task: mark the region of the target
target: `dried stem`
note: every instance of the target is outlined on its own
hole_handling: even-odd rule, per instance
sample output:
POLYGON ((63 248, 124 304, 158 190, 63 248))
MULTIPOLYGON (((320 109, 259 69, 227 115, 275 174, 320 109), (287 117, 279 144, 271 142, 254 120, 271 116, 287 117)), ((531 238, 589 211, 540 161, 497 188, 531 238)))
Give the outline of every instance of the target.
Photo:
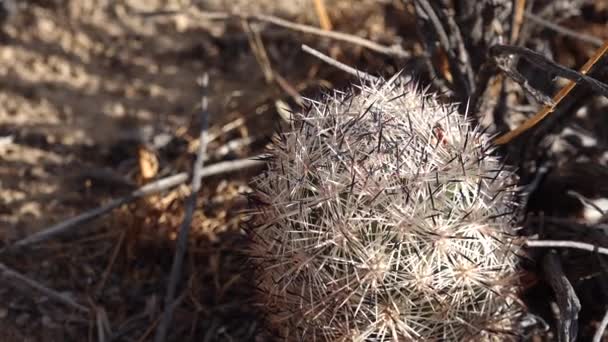
POLYGON ((364 38, 341 32, 331 31, 327 31, 308 25, 294 23, 284 19, 269 15, 249 15, 244 18, 247 19, 251 19, 269 23, 292 30, 328 38, 339 41, 347 42, 352 44, 361 46, 373 51, 388 55, 402 58, 406 58, 410 57, 410 53, 402 49, 399 45, 385 46, 364 38))
POLYGON ((0 276, 6 280, 12 282, 15 287, 21 289, 25 285, 47 296, 52 299, 67 305, 82 312, 88 313, 90 310, 86 307, 82 305, 62 294, 35 281, 20 273, 11 269, 0 262, 0 276))
POLYGON ((522 28, 526 4, 526 0, 517 0, 513 3, 515 3, 515 7, 513 13, 513 19, 512 28, 511 32, 510 39, 511 44, 515 44, 517 41, 522 28))
POLYGON ((332 29, 332 25, 326 8, 325 1, 323 0, 314 0, 315 10, 319 19, 319 22, 322 29, 327 31, 331 31, 332 29))
POLYGON ((127 230, 123 230, 121 234, 117 243, 113 251, 107 266, 97 287, 95 292, 99 295, 102 293, 106 282, 109 276, 113 266, 114 265, 120 251, 125 240, 127 230))
POLYGON ((145 185, 133 192, 127 196, 113 200, 109 203, 96 208, 57 224, 25 238, 2 250, 1 252, 17 249, 45 241, 63 234, 73 229, 79 225, 92 220, 138 198, 158 193, 184 183, 187 179, 187 173, 182 173, 173 175, 145 185))
MULTIPOLYGON (((248 20, 258 21, 268 23, 295 31, 314 35, 361 46, 376 52, 400 58, 407 58, 412 55, 397 44, 390 46, 386 46, 358 36, 346 33, 333 31, 329 31, 308 25, 295 23, 272 15, 254 14, 246 14, 222 12, 200 12, 196 17, 214 20, 225 20, 229 19, 248 20)), ((179 10, 175 11, 140 12, 139 15, 146 17, 152 17, 181 14, 185 10, 179 10)), ((187 8, 193 10, 195 8, 187 8)))
POLYGON ((504 45, 495 45, 490 50, 490 55, 511 54, 516 54, 524 58, 537 67, 552 74, 577 82, 584 83, 592 88, 592 89, 606 97, 608 97, 608 86, 594 78, 560 65, 545 57, 541 54, 527 48, 523 47, 504 45))
POLYGON ((607 310, 593 338, 593 342, 601 342, 605 331, 608 325, 608 310, 607 310))
POLYGON ((573 241, 561 240, 526 240, 526 246, 536 248, 567 248, 585 250, 591 252, 599 252, 597 253, 608 255, 608 248, 602 247, 587 243, 573 241))
POLYGON ((380 79, 367 73, 357 69, 349 66, 334 59, 324 54, 319 51, 308 46, 304 44, 302 46, 302 50, 314 56, 328 64, 337 68, 347 73, 357 77, 364 80, 376 82, 380 79))
MULTIPOLYGON (((81 224, 88 222, 101 216, 123 205, 142 197, 155 194, 185 183, 188 178, 188 174, 184 172, 163 178, 145 185, 132 193, 128 196, 116 199, 105 205, 96 208, 40 231, 14 243, 13 245, 0 250, 0 254, 43 242, 67 233, 75 229, 81 224)), ((264 157, 264 155, 259 155, 250 158, 240 159, 216 163, 204 168, 200 172, 200 179, 204 178, 254 167, 262 166, 263 162, 255 159, 264 157)))
MULTIPOLYGON (((524 132, 536 125, 554 111, 561 101, 574 89, 577 84, 575 81, 570 81, 567 85, 560 90, 553 98, 553 105, 545 106, 532 117, 527 120, 521 125, 515 129, 497 138, 494 142, 499 145, 508 143, 509 142, 524 132)), ((581 74, 586 75, 591 69, 608 51, 608 41, 602 47, 597 50, 594 54, 583 66, 580 71, 581 74)))
MULTIPOLYGON (((175 253, 171 270, 165 302, 165 309, 155 336, 155 342, 161 342, 165 341, 172 320, 174 307, 173 305, 178 283, 181 277, 182 267, 183 262, 188 246, 188 239, 193 215, 196 204, 196 199, 201 186, 201 176, 207 144, 206 139, 206 133, 208 129, 209 114, 208 111, 208 99, 205 93, 202 97, 201 125, 198 150, 196 160, 193 166, 193 173, 191 183, 191 192, 185 203, 185 215, 178 235, 175 253)), ((206 92, 208 84, 208 74, 204 74, 202 82, 203 92, 206 92)))
POLYGON ((565 36, 571 37, 578 41, 582 41, 593 45, 600 48, 603 44, 602 40, 596 37, 582 33, 580 33, 560 25, 556 24, 537 15, 530 12, 525 12, 525 16, 532 22, 554 31, 565 36))
POLYGON ((568 342, 575 341, 578 331, 578 314, 581 307, 580 302, 571 284, 568 280, 563 271, 559 256, 555 253, 547 253, 543 259, 543 267, 546 280, 551 286, 554 292, 559 309, 558 332, 558 342, 568 342))

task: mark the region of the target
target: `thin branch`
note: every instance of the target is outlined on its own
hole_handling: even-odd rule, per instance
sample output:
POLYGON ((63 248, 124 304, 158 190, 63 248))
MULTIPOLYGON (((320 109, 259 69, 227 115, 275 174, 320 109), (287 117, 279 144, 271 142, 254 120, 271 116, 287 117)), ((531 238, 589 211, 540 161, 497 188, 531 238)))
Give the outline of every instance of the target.
POLYGON ((115 263, 126 237, 127 230, 123 230, 115 247, 113 251, 107 266, 95 290, 96 295, 101 295, 104 289, 105 284, 109 276, 113 266, 115 263))
POLYGON ((376 83, 381 79, 371 75, 367 73, 357 69, 349 66, 334 59, 324 54, 319 51, 308 46, 304 44, 302 46, 302 50, 314 56, 328 64, 337 68, 345 72, 362 79, 376 83))
POLYGON ((595 333, 593 338, 593 342, 601 342, 605 331, 608 325, 608 310, 607 310, 600 324, 600 325, 595 333))
POLYGON ((221 174, 233 172, 251 168, 263 166, 265 162, 256 159, 267 157, 263 154, 248 158, 232 160, 216 163, 202 169, 200 175, 201 179, 221 174))
POLYGON ((495 65, 501 70, 512 80, 518 84, 529 94, 539 103, 546 105, 552 105, 552 99, 544 94, 540 91, 536 89, 531 86, 526 78, 514 68, 512 68, 499 62, 495 65))
POLYGON ((266 82, 270 84, 274 81, 274 73, 267 53, 262 40, 259 29, 256 27, 254 28, 249 21, 245 20, 241 20, 241 25, 248 38, 249 45, 254 56, 263 73, 266 82))
POLYGON ((165 341, 172 320, 174 308, 172 304, 177 290, 177 286, 181 277, 183 261, 187 250, 192 218, 196 204, 196 199, 201 186, 201 176, 207 146, 206 135, 208 128, 209 115, 208 110, 208 98, 206 94, 208 83, 208 74, 205 73, 202 81, 203 94, 202 98, 201 125, 198 150, 196 160, 193 166, 193 173, 191 183, 191 192, 185 203, 185 215, 177 239, 176 248, 170 275, 167 292, 165 298, 165 309, 155 336, 155 342, 161 342, 165 341))
POLYGON ((591 252, 597 252, 601 254, 608 255, 608 248, 602 247, 587 243, 573 241, 563 240, 526 240, 526 246, 536 248, 567 248, 583 250, 591 252))
MULTIPOLYGON (((96 208, 40 231, 16 242, 12 245, 0 250, 0 254, 19 249, 28 246, 46 241, 64 234, 76 228, 81 224, 91 221, 123 205, 145 196, 156 194, 187 182, 188 174, 184 172, 163 178, 145 185, 127 196, 113 200, 109 203, 96 208)), ((262 161, 256 159, 265 157, 262 155, 258 155, 250 158, 227 161, 216 163, 202 169, 200 173, 201 179, 222 174, 260 166, 264 164, 262 161)))
MULTIPOLYGON (((537 124, 553 112, 562 100, 574 89, 577 84, 575 81, 570 81, 569 84, 562 88, 553 98, 553 105, 544 107, 532 117, 527 120, 521 125, 512 131, 508 132, 494 140, 495 143, 499 145, 508 143, 519 135, 537 124)), ((591 69, 608 51, 608 40, 602 47, 597 50, 594 54, 583 66, 580 71, 581 74, 587 74, 591 69)))
MULTIPOLYGON (((362 37, 346 33, 333 31, 329 31, 308 25, 295 23, 272 15, 254 14, 242 14, 223 12, 200 12, 198 17, 213 20, 225 20, 229 19, 252 20, 268 23, 295 31, 314 35, 361 46, 376 52, 400 58, 407 58, 412 57, 410 53, 402 48, 399 44, 388 46, 382 45, 362 37)), ((139 16, 150 17, 173 15, 184 13, 183 9, 173 11, 139 12, 139 16)))
POLYGON ((453 40, 453 44, 457 53, 457 58, 455 53, 448 52, 447 55, 454 54, 455 59, 450 59, 450 72, 454 74, 460 74, 461 81, 466 88, 466 98, 469 98, 475 91, 475 77, 471 60, 460 29, 453 16, 448 15, 444 15, 447 25, 450 29, 453 40), (455 72, 454 69, 458 70, 458 73, 455 72))
POLYGON ((315 10, 319 19, 319 21, 320 25, 323 30, 330 31, 332 30, 332 26, 331 21, 327 12, 326 6, 324 0, 314 0, 314 2, 315 10))
POLYGON ((106 335, 111 336, 112 332, 110 324, 107 315, 107 313, 103 307, 97 307, 96 310, 96 321, 98 337, 98 342, 107 342, 106 335))
POLYGON ((77 226, 92 220, 138 198, 158 193, 184 183, 187 179, 187 173, 182 173, 167 177, 151 183, 147 184, 136 190, 127 196, 110 201, 108 204, 98 207, 33 234, 16 242, 12 245, 0 251, 1 252, 20 248, 45 241, 63 234, 73 229, 77 226))
POLYGON ((518 40, 521 29, 523 25, 523 21, 526 4, 526 0, 516 0, 513 11, 512 20, 512 25, 511 29, 510 42, 511 44, 515 44, 518 40))
POLYGON ((549 252, 543 258, 543 271, 546 281, 552 286, 559 309, 558 329, 557 333, 559 342, 568 342, 575 341, 578 333, 578 314, 581 308, 580 301, 577 296, 572 285, 565 275, 558 255, 553 252, 549 252))
POLYGON ((22 289, 24 285, 33 289, 41 293, 50 298, 83 312, 88 313, 90 310, 86 307, 78 303, 74 300, 60 293, 37 282, 18 272, 11 269, 0 262, 0 276, 5 279, 20 283, 22 285, 17 284, 13 284, 17 289, 22 289))
POLYGON ((332 39, 337 41, 341 41, 364 47, 370 50, 380 53, 401 58, 406 58, 410 57, 410 53, 404 50, 401 46, 397 44, 390 46, 385 46, 364 38, 347 33, 332 31, 327 31, 308 25, 294 23, 284 19, 269 15, 251 15, 249 16, 245 16, 246 19, 251 19, 269 23, 289 29, 332 39))
POLYGON ((525 16, 532 22, 539 25, 563 35, 573 38, 578 41, 583 41, 587 43, 591 44, 597 47, 601 47, 603 43, 601 39, 593 36, 581 33, 575 31, 560 25, 554 23, 528 11, 525 11, 525 16))
POLYGON ((437 35, 438 40, 446 52, 451 51, 451 47, 450 42, 448 35, 443 26, 442 23, 429 2, 426 0, 419 0, 415 2, 416 9, 416 13, 420 15, 422 13, 426 14, 426 19, 428 19, 434 28, 437 35))
MULTIPOLYGON (((148 340, 148 336, 151 335, 154 330, 158 325, 163 316, 161 315, 162 316, 156 318, 149 327, 137 341, 138 342, 143 342, 148 340)), ((171 305, 173 309, 177 308, 183 301, 186 296, 187 292, 188 291, 184 291, 171 305)))
POLYGON ((535 66, 548 72, 573 81, 587 84, 589 86, 594 90, 608 98, 608 86, 592 77, 560 65, 538 53, 530 49, 523 47, 504 45, 496 45, 491 47, 490 54, 494 56, 504 54, 516 54, 527 60, 535 66))
MULTIPOLYGON (((461 99, 468 99, 475 91, 475 85, 473 72, 469 54, 466 47, 459 27, 452 16, 445 14, 445 12, 434 8, 439 6, 435 2, 431 2, 427 0, 415 0, 414 4, 416 15, 419 21, 424 23, 419 31, 423 36, 423 40, 429 52, 436 50, 434 41, 438 41, 441 47, 446 54, 449 66, 449 70, 454 80, 452 88, 458 95, 461 99)), ((434 64, 429 61, 431 68, 434 64)))

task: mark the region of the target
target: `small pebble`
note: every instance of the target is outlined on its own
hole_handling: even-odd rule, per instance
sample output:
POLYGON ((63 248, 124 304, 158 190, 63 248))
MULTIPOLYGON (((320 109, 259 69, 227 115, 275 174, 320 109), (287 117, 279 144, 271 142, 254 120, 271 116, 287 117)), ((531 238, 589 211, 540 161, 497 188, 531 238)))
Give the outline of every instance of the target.
POLYGON ((0 308, 0 319, 3 319, 7 317, 8 315, 8 309, 6 308, 0 308))

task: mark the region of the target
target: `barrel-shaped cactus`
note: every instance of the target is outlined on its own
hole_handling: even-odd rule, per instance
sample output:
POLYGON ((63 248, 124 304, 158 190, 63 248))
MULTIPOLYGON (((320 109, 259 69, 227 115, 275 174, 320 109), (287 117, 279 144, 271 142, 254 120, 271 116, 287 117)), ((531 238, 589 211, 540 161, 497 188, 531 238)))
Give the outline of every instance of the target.
POLYGON ((363 82, 344 92, 335 91, 317 102, 311 101, 310 110, 292 115, 291 130, 278 134, 269 152, 268 169, 252 182, 258 204, 252 219, 252 259, 255 263, 262 307, 268 315, 269 323, 282 339, 308 341, 358 341, 485 340, 511 333, 521 309, 515 297, 518 284, 515 230, 517 206, 516 176, 495 154, 490 138, 451 105, 441 104, 435 94, 427 92, 414 82, 395 77, 389 81, 363 82))

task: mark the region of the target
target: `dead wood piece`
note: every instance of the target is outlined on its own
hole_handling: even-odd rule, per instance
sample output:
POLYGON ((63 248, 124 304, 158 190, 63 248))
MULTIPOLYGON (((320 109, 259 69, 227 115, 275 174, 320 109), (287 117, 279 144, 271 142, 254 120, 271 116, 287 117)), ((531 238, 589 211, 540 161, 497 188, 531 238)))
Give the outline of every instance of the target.
MULTIPOLYGON (((184 172, 163 178, 143 186, 126 197, 115 199, 106 204, 86 212, 33 234, 16 242, 12 245, 0 250, 0 254, 8 252, 13 252, 22 248, 43 242, 63 235, 77 228, 82 224, 89 222, 123 205, 145 196, 156 194, 187 182, 188 174, 184 172)), ((199 178, 204 178, 261 166, 265 163, 257 158, 263 158, 264 154, 248 158, 221 162, 213 164, 200 170, 199 178)))
POLYGON ((495 45, 490 48, 490 54, 494 56, 506 54, 516 54, 527 60, 535 66, 547 72, 570 80, 579 83, 583 83, 587 85, 597 92, 608 98, 608 85, 607 85, 596 79, 581 72, 576 71, 560 65, 547 58, 541 54, 524 47, 505 45, 495 45))
POLYGON ((412 55, 398 44, 387 46, 380 44, 362 37, 347 33, 321 29, 313 26, 291 22, 291 21, 270 15, 218 12, 201 12, 192 7, 179 10, 144 12, 138 13, 140 16, 150 18, 161 16, 167 16, 181 14, 190 14, 195 19, 224 20, 234 19, 240 20, 264 22, 285 28, 291 30, 314 35, 360 46, 379 53, 399 58, 408 58, 412 55))
MULTIPOLYGON (((469 52, 465 44, 465 40, 460 27, 456 22, 453 15, 447 13, 448 11, 440 6, 438 2, 433 2, 426 0, 415 0, 414 2, 417 19, 420 27, 419 32, 428 52, 432 54, 437 49, 434 43, 438 42, 447 59, 449 67, 449 73, 453 79, 453 84, 452 89, 456 94, 458 99, 465 102, 475 93, 476 86, 474 72, 469 52)), ((432 72, 433 67, 431 63, 427 63, 432 72)))
MULTIPOLYGON (((576 86, 578 82, 570 81, 567 85, 560 90, 553 98, 553 105, 549 106, 545 106, 533 116, 527 120, 517 128, 502 135, 493 141, 499 145, 508 143, 509 142, 521 134, 539 123, 549 115, 554 112, 556 108, 563 99, 567 97, 576 86)), ((591 70, 604 56, 608 51, 608 40, 604 45, 597 50, 594 54, 583 66, 580 70, 580 74, 587 75, 591 70)))
POLYGON ((208 99, 206 93, 208 85, 208 74, 205 73, 202 80, 203 97, 202 95, 201 125, 199 139, 199 145, 196 159, 193 166, 193 173, 191 183, 191 192, 186 200, 185 207, 185 214, 178 234, 175 252, 171 269, 167 291, 165 298, 165 308, 154 339, 155 342, 161 342, 165 341, 173 316, 174 307, 173 305, 178 283, 181 278, 182 268, 184 258, 187 251, 189 235, 193 216, 199 191, 201 187, 201 177, 207 145, 207 134, 209 117, 208 108, 208 99))
POLYGON ((584 250, 591 252, 599 252, 597 253, 608 255, 608 248, 598 246, 586 243, 573 241, 561 240, 528 240, 525 245, 529 247, 548 248, 570 248, 584 250))
POLYGON ((601 342, 605 331, 607 326, 608 326, 608 310, 607 310, 593 338, 593 342, 601 342))
POLYGON ((580 302, 572 286, 565 275, 562 268, 561 262, 557 253, 552 251, 546 254, 543 259, 543 264, 544 276, 553 289, 560 313, 558 321, 558 329, 557 333, 559 342, 568 342, 575 341, 578 333, 578 314, 581 308, 580 302))
POLYGON ((149 195, 161 192, 168 189, 181 184, 185 182, 187 178, 187 173, 182 173, 167 177, 143 186, 127 196, 113 200, 106 204, 86 212, 31 235, 17 242, 1 251, 4 252, 14 250, 45 241, 63 234, 73 229, 81 224, 88 222, 94 219, 138 198, 149 195))
POLYGON ((347 73, 367 81, 378 82, 379 78, 366 73, 355 68, 351 67, 332 58, 304 44, 302 46, 302 50, 318 58, 326 63, 339 69, 347 73))
POLYGON ((21 289, 23 285, 39 292, 51 299, 69 306, 85 313, 89 312, 88 308, 78 303, 74 300, 65 295, 54 290, 12 269, 1 263, 0 264, 0 277, 18 289, 21 289))
POLYGON ((577 32, 566 27, 556 24, 553 22, 545 19, 533 13, 526 11, 524 16, 532 22, 536 24, 559 33, 559 34, 573 38, 578 41, 583 41, 598 47, 602 46, 603 42, 602 40, 593 36, 582 33, 577 32))

